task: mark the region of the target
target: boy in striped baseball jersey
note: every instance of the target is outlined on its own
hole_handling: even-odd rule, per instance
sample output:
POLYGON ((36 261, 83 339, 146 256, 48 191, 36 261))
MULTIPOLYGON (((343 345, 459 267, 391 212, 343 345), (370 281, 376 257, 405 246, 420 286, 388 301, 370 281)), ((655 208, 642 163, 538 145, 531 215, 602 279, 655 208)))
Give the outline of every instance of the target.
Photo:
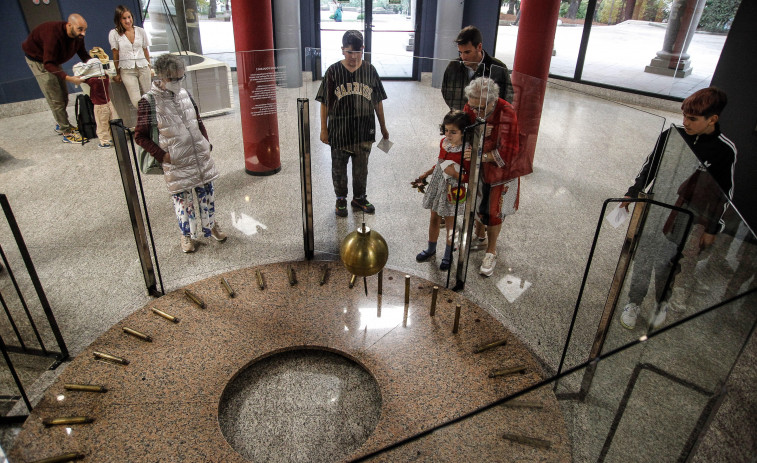
POLYGON ((366 190, 367 186, 368 160, 372 144, 375 140, 375 117, 378 117, 382 136, 388 140, 389 134, 385 122, 382 101, 387 97, 376 69, 370 63, 362 61, 363 37, 359 31, 351 30, 344 33, 342 51, 344 58, 327 69, 315 99, 321 103, 321 127, 320 138, 323 143, 330 145, 332 158, 332 178, 337 198, 335 212, 338 217, 347 217, 347 164, 352 158, 353 195, 351 206, 366 213, 375 213, 375 208, 367 199, 366 190))

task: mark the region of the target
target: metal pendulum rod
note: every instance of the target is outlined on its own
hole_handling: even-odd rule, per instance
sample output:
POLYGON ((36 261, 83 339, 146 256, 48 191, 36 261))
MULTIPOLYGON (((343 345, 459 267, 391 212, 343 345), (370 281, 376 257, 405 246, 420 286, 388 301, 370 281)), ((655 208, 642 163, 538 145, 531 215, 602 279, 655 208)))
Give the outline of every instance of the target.
POLYGON ((434 286, 433 288, 432 295, 430 311, 430 316, 434 316, 435 315, 437 300, 439 288, 438 286, 434 286))
POLYGON ((363 278, 364 284, 365 295, 368 296, 367 281, 367 277, 364 276, 363 278))
POLYGON ((462 305, 458 304, 456 305, 454 321, 452 332, 454 334, 458 333, 460 316, 461 310, 461 306, 462 305))
POLYGON ((378 276, 378 295, 382 295, 383 293, 383 269, 379 271, 378 276))
POLYGON ((137 338, 146 342, 153 342, 152 338, 148 335, 132 329, 127 327, 122 327, 122 329, 125 333, 137 338))
POLYGON ((187 298, 188 298, 200 308, 202 309, 206 309, 206 305, 205 304, 199 297, 189 290, 185 288, 184 293, 187 298))
POLYGON ((222 284, 228 293, 231 298, 234 298, 236 294, 235 293, 235 292, 231 287, 226 278, 222 278, 221 280, 222 284))

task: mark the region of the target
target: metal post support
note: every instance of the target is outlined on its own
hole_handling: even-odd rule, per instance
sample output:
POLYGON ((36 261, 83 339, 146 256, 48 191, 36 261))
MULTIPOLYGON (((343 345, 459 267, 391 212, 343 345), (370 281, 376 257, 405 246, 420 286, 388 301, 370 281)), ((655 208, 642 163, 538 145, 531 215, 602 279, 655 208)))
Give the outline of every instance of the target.
POLYGON ((485 121, 479 118, 475 124, 466 128, 466 140, 470 139, 468 134, 471 130, 473 134, 471 146, 472 152, 469 173, 469 181, 467 189, 465 206, 461 233, 460 248, 456 271, 456 284, 452 289, 455 291, 460 291, 464 289, 466 279, 472 233, 475 219, 475 210, 477 194, 479 182, 479 174, 481 167, 482 150, 485 125, 485 121))
POLYGON ((127 135, 127 130, 120 119, 109 121, 123 186, 125 197, 140 261, 147 290, 149 294, 159 298, 163 294, 157 290, 156 274, 150 254, 149 244, 143 214, 139 203, 139 199, 129 147, 129 142, 133 145, 130 130, 127 135))
POLYGON ((311 156, 309 109, 309 100, 306 98, 298 98, 298 132, 300 156, 300 171, 302 206, 303 230, 304 247, 306 259, 312 260, 314 256, 314 237, 313 214, 312 189, 311 156))
POLYGON ((18 248, 21 255, 30 278, 37 294, 38 299, 52 330, 60 351, 59 361, 63 361, 69 358, 69 354, 56 320, 41 284, 32 260, 12 211, 6 195, 0 193, 0 205, 4 212, 7 222, 16 242, 18 248))
MULTIPOLYGON (((12 376, 17 388, 20 393, 29 413, 32 411, 32 406, 28 397, 23 387, 23 385, 14 367, 5 344, 0 336, 0 350, 8 368, 12 376)), ((0 417, 0 423, 7 423, 7 417, 0 417)))

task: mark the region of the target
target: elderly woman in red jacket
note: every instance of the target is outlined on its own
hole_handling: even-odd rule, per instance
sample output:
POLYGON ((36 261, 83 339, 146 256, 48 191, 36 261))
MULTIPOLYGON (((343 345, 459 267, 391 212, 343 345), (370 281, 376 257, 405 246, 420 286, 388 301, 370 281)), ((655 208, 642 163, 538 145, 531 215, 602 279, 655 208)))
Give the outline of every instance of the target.
POLYGON ((481 164, 482 168, 476 206, 477 210, 476 224, 473 239, 482 243, 486 242, 486 252, 480 270, 481 275, 489 276, 493 274, 497 256, 496 243, 505 217, 517 211, 519 202, 520 176, 531 172, 531 165, 520 155, 519 144, 519 132, 516 114, 511 104, 499 97, 499 87, 491 78, 479 77, 470 82, 464 91, 468 101, 464 109, 474 123, 478 117, 486 121, 485 136, 483 142, 481 164))

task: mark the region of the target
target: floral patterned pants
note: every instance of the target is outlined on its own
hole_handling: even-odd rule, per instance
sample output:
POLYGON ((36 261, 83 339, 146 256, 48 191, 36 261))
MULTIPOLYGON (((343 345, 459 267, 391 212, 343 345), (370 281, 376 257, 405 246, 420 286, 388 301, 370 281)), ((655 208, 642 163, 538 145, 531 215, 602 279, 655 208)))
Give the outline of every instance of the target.
MULTIPOLYGON (((194 198, 193 194, 191 190, 185 191, 172 195, 175 210, 182 235, 189 236, 193 239, 197 239, 197 222, 194 198)), ((210 237, 212 229, 215 225, 214 189, 212 181, 200 186, 194 188, 199 205, 200 221, 203 237, 210 237)))

